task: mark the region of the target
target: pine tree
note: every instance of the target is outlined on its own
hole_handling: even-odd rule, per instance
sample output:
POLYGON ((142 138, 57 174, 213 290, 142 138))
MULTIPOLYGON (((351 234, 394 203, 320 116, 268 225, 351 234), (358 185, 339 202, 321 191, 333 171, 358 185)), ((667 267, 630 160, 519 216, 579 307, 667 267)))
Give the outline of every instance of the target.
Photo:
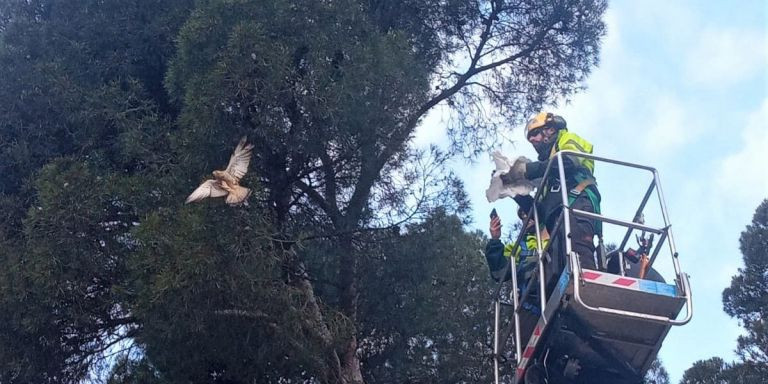
POLYGON ((743 256, 744 267, 739 269, 738 274, 732 278, 731 285, 723 291, 723 302, 725 313, 738 319, 746 331, 745 335, 739 336, 737 351, 741 361, 727 363, 717 356, 705 361, 698 361, 686 371, 681 384, 714 384, 727 383, 740 384, 765 382, 768 377, 768 336, 765 323, 768 312, 768 200, 764 200, 757 208, 751 222, 742 233, 740 239, 740 249, 743 256))
MULTIPOLYGON (((492 141, 500 128, 511 126, 537 107, 575 93, 597 60, 605 1, 587 0, 560 3, 435 1, 431 0, 299 2, 279 0, 251 1, 32 1, 12 0, 0 5, 0 138, 0 298, 0 382, 78 382, 108 360, 103 355, 127 344, 141 357, 132 372, 154 372, 166 382, 274 382, 287 379, 358 383, 388 369, 384 366, 361 366, 361 361, 387 365, 363 344, 376 337, 368 276, 367 251, 388 244, 380 233, 431 218, 448 226, 460 238, 455 221, 434 219, 441 208, 463 216, 469 207, 461 184, 445 168, 452 153, 476 154, 492 141), (225 164, 233 146, 243 135, 256 145, 250 174, 242 181, 255 191, 250 206, 234 210, 218 202, 184 207, 183 198, 213 169, 225 164), (455 112, 449 132, 453 145, 448 153, 411 149, 410 140, 425 115, 437 105, 447 105, 455 112), (480 112, 489 104, 499 109, 493 120, 480 112)), ((427 335, 441 352, 434 369, 477 364, 462 343, 427 335)), ((470 303, 469 295, 436 301, 419 286, 425 313, 443 313, 442 303, 470 303)), ((482 331, 462 328, 469 317, 444 326, 472 339, 482 331)), ((436 261, 419 272, 429 274, 449 259, 429 258, 436 261)), ((404 335, 418 336, 424 325, 410 323, 404 335)), ((454 257, 469 261, 468 247, 459 247, 454 257)), ((438 235, 424 235, 425 241, 437 241, 438 235)), ((414 376, 426 373, 413 365, 414 376)))

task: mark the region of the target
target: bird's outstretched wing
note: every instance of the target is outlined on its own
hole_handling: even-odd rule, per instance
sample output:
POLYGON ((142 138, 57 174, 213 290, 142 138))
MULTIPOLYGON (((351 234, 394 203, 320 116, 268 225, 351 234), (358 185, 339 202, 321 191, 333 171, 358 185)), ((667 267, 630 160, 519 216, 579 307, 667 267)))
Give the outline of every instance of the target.
POLYGON ((229 161, 229 163, 225 171, 230 175, 239 181, 246 173, 252 155, 250 151, 254 148, 252 144, 246 144, 246 137, 243 137, 238 144, 233 153, 229 161))
POLYGON ((218 186, 218 181, 214 180, 207 180, 191 193, 187 199, 186 198, 185 204, 193 202, 199 201, 208 197, 220 197, 225 196, 229 193, 223 189, 218 186))
POLYGON ((495 164, 495 170, 500 171, 507 172, 509 169, 512 163, 511 161, 499 151, 494 151, 492 154, 492 158, 495 164))
POLYGON ((239 205, 244 203, 247 204, 246 199, 250 196, 251 192, 249 188, 247 188, 240 186, 235 186, 228 195, 227 194, 226 203, 230 205, 239 205))

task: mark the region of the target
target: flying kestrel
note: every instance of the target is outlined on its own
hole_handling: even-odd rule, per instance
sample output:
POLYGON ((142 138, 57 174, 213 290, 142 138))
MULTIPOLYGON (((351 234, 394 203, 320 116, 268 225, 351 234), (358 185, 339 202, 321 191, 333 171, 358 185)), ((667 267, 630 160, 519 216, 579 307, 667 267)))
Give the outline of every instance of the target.
POLYGON ((226 203, 230 205, 238 205, 244 203, 251 193, 250 189, 239 185, 241 178, 246 174, 251 157, 252 144, 246 144, 246 137, 243 137, 238 144, 233 153, 225 170, 215 170, 212 172, 214 179, 205 181, 196 189, 190 194, 185 203, 197 202, 208 197, 221 197, 226 196, 226 203))

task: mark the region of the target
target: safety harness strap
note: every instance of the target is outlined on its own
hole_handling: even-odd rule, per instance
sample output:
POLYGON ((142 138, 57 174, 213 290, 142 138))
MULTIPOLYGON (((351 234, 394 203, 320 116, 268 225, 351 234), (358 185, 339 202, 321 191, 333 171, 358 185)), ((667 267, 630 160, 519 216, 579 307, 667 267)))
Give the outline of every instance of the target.
POLYGON ((571 201, 577 196, 581 194, 584 190, 584 189, 590 185, 595 185, 596 183, 595 179, 590 177, 583 180, 577 185, 568 192, 571 196, 571 201))

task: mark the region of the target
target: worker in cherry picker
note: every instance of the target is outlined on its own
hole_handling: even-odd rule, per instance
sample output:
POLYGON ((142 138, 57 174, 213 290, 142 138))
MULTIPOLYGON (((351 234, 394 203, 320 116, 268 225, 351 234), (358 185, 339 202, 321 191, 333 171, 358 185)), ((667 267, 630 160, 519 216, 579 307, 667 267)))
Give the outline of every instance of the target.
MULTIPOLYGON (((593 145, 567 129, 566 121, 560 116, 547 112, 540 112, 530 119, 525 128, 525 137, 534 147, 538 155, 537 161, 528 162, 519 158, 512 166, 509 173, 500 177, 503 179, 518 180, 522 178, 533 180, 543 177, 549 161, 557 152, 567 150, 583 153, 592 154, 593 145)), ((573 209, 600 214, 600 195, 594 175, 594 160, 572 155, 563 155, 563 161, 568 203, 573 209)), ((558 275, 565 262, 565 246, 561 241, 562 237, 552 233, 562 210, 559 174, 556 161, 543 185, 541 201, 537 203, 537 210, 553 240, 553 249, 562 256, 552 258, 550 270, 558 275)), ((602 233, 601 222, 570 215, 570 226, 573 252, 577 252, 582 268, 596 269, 594 236, 602 233)), ((559 233, 564 231, 562 223, 559 233)))

